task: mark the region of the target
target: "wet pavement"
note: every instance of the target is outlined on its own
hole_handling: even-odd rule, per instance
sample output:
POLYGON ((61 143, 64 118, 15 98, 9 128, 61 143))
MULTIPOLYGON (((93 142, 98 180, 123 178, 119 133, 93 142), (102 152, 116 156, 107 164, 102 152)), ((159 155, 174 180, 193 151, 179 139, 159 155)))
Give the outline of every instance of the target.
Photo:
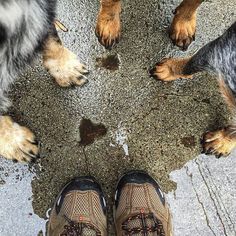
MULTIPOLYGON (((223 126, 229 118, 226 106, 219 94, 215 77, 203 73, 195 76, 193 80, 179 80, 172 83, 164 84, 148 77, 148 69, 163 57, 191 55, 203 45, 221 34, 235 19, 236 6, 233 0, 206 1, 199 9, 196 39, 187 52, 182 52, 171 44, 167 33, 172 17, 172 11, 180 1, 167 0, 123 1, 122 22, 123 26, 121 42, 111 51, 107 51, 98 43, 94 33, 96 17, 99 5, 98 1, 60 1, 58 7, 58 17, 70 30, 66 33, 59 33, 65 45, 78 55, 83 63, 87 64, 90 71, 88 84, 80 88, 60 88, 44 69, 40 61, 18 78, 10 94, 14 104, 10 112, 16 121, 31 128, 41 142, 41 160, 32 167, 17 164, 1 159, 0 179, 1 209, 0 214, 2 221, 0 228, 0 236, 19 235, 32 236, 44 229, 46 214, 62 186, 72 178, 79 175, 94 175, 101 184, 111 205, 117 179, 125 172, 132 169, 146 170, 156 178, 166 193, 173 214, 175 235, 228 236, 235 235, 235 207, 236 198, 235 179, 236 168, 234 155, 227 159, 218 160, 213 157, 199 156, 201 149, 199 141, 203 132, 223 126)), ((114 233, 110 208, 110 236, 114 233)))

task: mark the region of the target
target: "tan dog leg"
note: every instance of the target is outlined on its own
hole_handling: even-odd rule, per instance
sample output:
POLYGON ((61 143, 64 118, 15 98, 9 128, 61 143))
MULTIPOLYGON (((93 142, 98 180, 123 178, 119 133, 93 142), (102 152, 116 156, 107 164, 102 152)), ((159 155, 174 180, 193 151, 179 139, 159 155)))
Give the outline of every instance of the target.
POLYGON ((0 155, 8 159, 16 160, 22 162, 27 162, 35 160, 38 156, 38 151, 39 151, 37 143, 36 143, 34 134, 27 128, 19 125, 16 123, 14 123, 12 119, 8 116, 0 116, 0 155))
POLYGON ((183 0, 181 4, 177 7, 175 11, 175 15, 173 21, 171 25, 170 33, 170 37, 175 45, 176 45, 184 50, 186 50, 193 40, 195 40, 196 22, 196 15, 197 9, 199 6, 203 1, 204 0, 183 0))
POLYGON ((120 17, 121 7, 121 1, 119 0, 101 0, 101 5, 97 19, 96 30, 96 34, 98 38, 100 43, 108 49, 111 49, 113 45, 114 45, 119 42, 120 35, 121 29, 120 17))
POLYGON ((207 132, 204 136, 202 142, 203 149, 203 153, 208 154, 212 154, 214 155, 218 158, 222 156, 228 156, 231 152, 236 146, 236 136, 235 134, 236 130, 236 126, 229 126, 229 127, 213 132, 207 132))
MULTIPOLYGON (((235 117, 232 123, 232 124, 225 128, 218 130, 214 132, 208 132, 204 134, 202 142, 203 152, 203 153, 208 154, 212 154, 216 156, 218 158, 222 156, 226 156, 230 154, 232 150, 236 147, 236 132, 235 117)), ((235 96, 229 87, 225 82, 223 78, 219 78, 221 79, 218 79, 219 83, 219 87, 222 95, 225 101, 233 115, 235 116, 236 112, 236 101, 235 96)))
POLYGON ((171 81, 175 80, 179 78, 192 78, 192 75, 185 75, 183 72, 183 70, 187 63, 189 62, 190 58, 186 58, 178 59, 172 58, 174 59, 164 59, 160 62, 156 64, 156 65, 150 72, 151 76, 158 80, 167 81, 171 81))
POLYGON ((43 63, 45 67, 54 78, 58 84, 62 87, 67 87, 71 85, 76 85, 80 86, 86 83, 87 79, 83 75, 88 73, 88 72, 85 66, 80 63, 76 55, 69 50, 63 46, 59 38, 58 38, 56 34, 48 37, 48 39, 46 40, 43 52, 43 63))

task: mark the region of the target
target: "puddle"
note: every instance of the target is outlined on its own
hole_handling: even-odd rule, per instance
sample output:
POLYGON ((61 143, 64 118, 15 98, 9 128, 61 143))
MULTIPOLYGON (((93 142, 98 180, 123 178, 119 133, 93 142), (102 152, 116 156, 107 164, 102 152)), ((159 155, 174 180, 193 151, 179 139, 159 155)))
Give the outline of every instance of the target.
POLYGON ((32 191, 31 182, 36 176, 33 170, 31 172, 27 165, 23 165, 19 163, 15 164, 0 157, 0 178, 1 182, 0 187, 0 217, 1 221, 0 228, 0 236, 16 236, 20 235, 29 236, 35 236, 40 234, 41 235, 45 235, 45 227, 46 221, 35 214, 34 213, 32 205, 32 191))
POLYGON ((106 127, 102 124, 94 124, 88 119, 82 119, 79 129, 80 131, 80 139, 81 137, 80 145, 85 146, 91 144, 97 139, 101 137, 106 135, 107 131, 106 127))
POLYGON ((116 54, 112 55, 107 55, 103 57, 96 58, 96 66, 98 67, 107 69, 113 71, 118 70, 120 65, 120 60, 118 55, 116 54))
POLYGON ((181 138, 181 142, 185 147, 192 148, 196 146, 196 141, 194 136, 187 136, 189 137, 185 137, 181 138))

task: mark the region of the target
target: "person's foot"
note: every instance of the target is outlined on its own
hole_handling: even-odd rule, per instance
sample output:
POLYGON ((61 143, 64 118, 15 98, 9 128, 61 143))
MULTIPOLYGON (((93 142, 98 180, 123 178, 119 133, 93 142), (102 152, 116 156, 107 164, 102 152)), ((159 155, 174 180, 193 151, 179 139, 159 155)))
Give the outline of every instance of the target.
POLYGON ((115 197, 115 216, 116 228, 117 236, 129 235, 146 236, 156 235, 159 236, 172 236, 171 216, 167 204, 158 184, 154 179, 144 172, 140 171, 134 171, 128 173, 121 178, 118 184, 115 197))
POLYGON ((105 201, 104 195, 100 186, 93 177, 80 177, 73 180, 67 184, 58 196, 55 203, 49 218, 48 229, 47 235, 50 236, 107 236, 106 202, 105 201))

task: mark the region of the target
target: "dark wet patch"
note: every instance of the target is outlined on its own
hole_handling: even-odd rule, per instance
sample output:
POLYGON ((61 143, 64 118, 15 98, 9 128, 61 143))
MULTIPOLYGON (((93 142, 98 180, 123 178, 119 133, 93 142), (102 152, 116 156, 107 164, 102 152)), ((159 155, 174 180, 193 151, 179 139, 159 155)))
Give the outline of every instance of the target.
POLYGON ((117 54, 113 54, 115 55, 107 55, 103 57, 96 58, 96 66, 99 67, 107 69, 113 71, 118 70, 120 65, 120 61, 117 54))
POLYGON ((211 103, 209 98, 205 98, 207 99, 203 99, 202 102, 208 104, 210 104, 211 103))
POLYGON ((107 131, 106 127, 102 124, 94 124, 88 119, 82 119, 79 129, 80 131, 80 136, 81 138, 80 145, 85 146, 91 144, 97 139, 105 135, 106 135, 107 131))
POLYGON ((1 179, 0 180, 0 185, 3 185, 7 182, 5 180, 1 179))
POLYGON ((196 146, 196 144, 195 137, 193 136, 187 136, 189 137, 185 137, 181 138, 181 142, 185 147, 192 148, 196 146))

